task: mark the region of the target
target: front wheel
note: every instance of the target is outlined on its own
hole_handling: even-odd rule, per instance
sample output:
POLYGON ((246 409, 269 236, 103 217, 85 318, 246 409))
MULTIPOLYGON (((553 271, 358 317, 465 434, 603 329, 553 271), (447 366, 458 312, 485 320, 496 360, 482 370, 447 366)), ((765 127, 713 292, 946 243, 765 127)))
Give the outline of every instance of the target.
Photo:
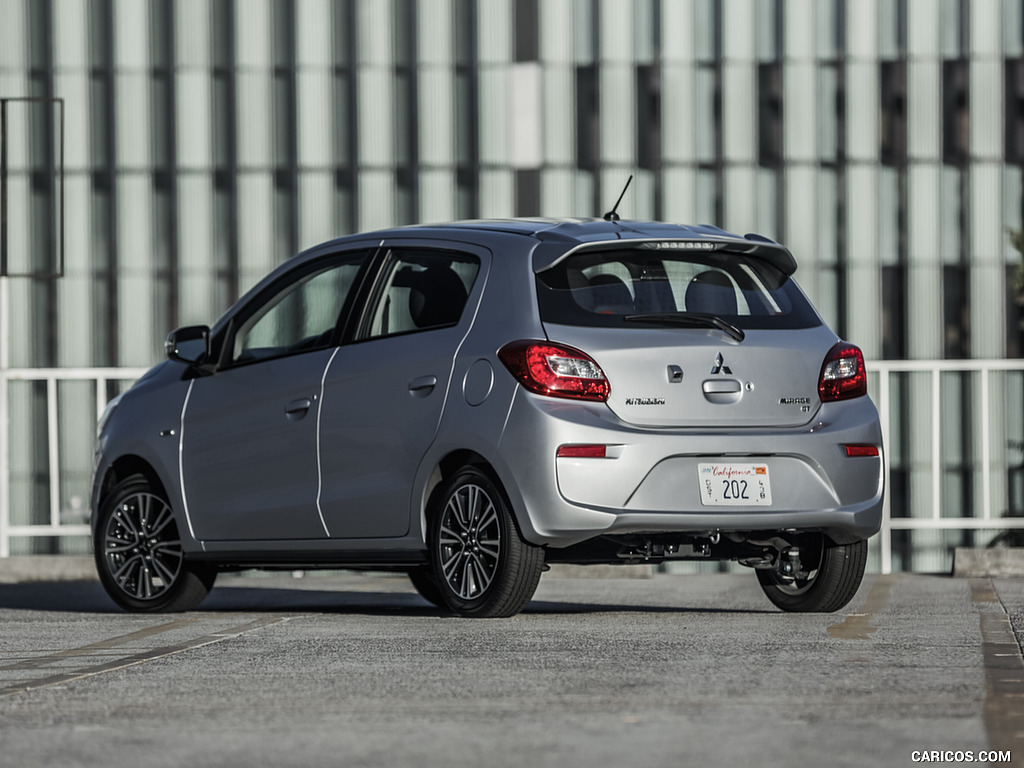
POLYGON ((214 582, 217 572, 215 567, 187 561, 172 510, 164 494, 140 476, 133 476, 117 484, 101 503, 94 535, 94 554, 100 580, 108 594, 119 607, 131 612, 178 612, 194 608, 206 597, 214 582))
POLYGON ((760 569, 756 571, 758 580, 766 596, 778 607, 787 612, 834 612, 847 605, 857 592, 865 571, 868 547, 867 541, 862 540, 849 545, 821 546, 817 562, 803 564, 807 569, 804 574, 795 578, 784 576, 774 569, 760 569))
POLYGON ((466 466, 441 485, 432 496, 429 512, 429 546, 434 578, 443 601, 454 612, 465 617, 488 618, 512 616, 522 610, 532 598, 544 567, 544 549, 525 541, 520 535, 509 504, 501 488, 484 472, 473 466, 466 466))

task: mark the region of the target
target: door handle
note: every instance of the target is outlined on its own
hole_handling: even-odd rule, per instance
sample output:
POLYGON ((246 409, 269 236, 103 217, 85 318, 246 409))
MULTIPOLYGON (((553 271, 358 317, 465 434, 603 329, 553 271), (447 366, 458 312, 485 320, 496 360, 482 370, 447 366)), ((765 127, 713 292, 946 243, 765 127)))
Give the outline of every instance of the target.
POLYGON ((414 394, 426 395, 437 385, 437 377, 433 375, 427 375, 416 378, 409 382, 408 389, 414 394))
POLYGON ((311 400, 307 398, 300 398, 295 400, 290 401, 285 408, 285 412, 288 417, 292 419, 301 418, 307 413, 312 404, 311 400))

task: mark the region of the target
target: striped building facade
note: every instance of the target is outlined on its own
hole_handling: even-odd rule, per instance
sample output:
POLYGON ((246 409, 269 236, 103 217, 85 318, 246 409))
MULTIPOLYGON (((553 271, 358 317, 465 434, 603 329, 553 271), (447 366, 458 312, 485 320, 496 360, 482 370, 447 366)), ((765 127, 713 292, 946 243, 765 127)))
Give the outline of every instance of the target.
MULTIPOLYGON (((833 327, 875 359, 996 359, 1024 357, 1021 308, 1012 294, 1020 258, 1005 230, 1024 226, 1024 0, 0 0, 0 98, 5 99, 5 307, 8 327, 0 362, 6 368, 149 366, 160 358, 164 336, 174 326, 210 322, 259 277, 292 253, 334 236, 397 224, 510 215, 595 216, 611 207, 630 174, 636 176, 619 210, 623 217, 701 223, 769 235, 790 245, 801 265, 797 277, 833 327)), ((927 374, 904 374, 893 381, 892 515, 917 516, 933 508, 934 488, 919 468, 930 461, 934 417, 927 374)), ((46 395, 33 381, 10 383, 10 512, 14 523, 30 524, 48 498, 46 395)), ((942 394, 942 506, 958 514, 979 505, 980 428, 965 406, 978 397, 976 377, 951 373, 942 394)), ((999 514, 1024 514, 1024 386, 1021 375, 1006 374, 989 383, 997 412, 986 435, 995 482, 990 503, 999 514)), ((60 385, 61 501, 74 516, 87 496, 96 407, 83 385, 60 385)), ((923 531, 900 534, 897 568, 944 568, 951 544, 986 542, 979 533, 923 531)), ((16 542, 11 551, 82 551, 89 542, 74 537, 16 542)))

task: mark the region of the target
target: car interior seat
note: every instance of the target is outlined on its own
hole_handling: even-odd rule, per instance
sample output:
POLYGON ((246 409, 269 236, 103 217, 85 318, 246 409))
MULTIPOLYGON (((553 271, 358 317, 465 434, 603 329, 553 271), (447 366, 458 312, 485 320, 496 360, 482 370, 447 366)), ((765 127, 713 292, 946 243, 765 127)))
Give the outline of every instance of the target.
POLYGON ((688 285, 685 294, 685 311, 716 315, 737 315, 737 302, 735 289, 729 277, 723 272, 716 270, 706 270, 695 275, 688 285))
POLYGON ((456 324, 460 318, 468 296, 465 286, 462 280, 449 266, 429 266, 426 270, 414 273, 414 278, 411 282, 408 300, 410 314, 415 325, 418 329, 456 324))

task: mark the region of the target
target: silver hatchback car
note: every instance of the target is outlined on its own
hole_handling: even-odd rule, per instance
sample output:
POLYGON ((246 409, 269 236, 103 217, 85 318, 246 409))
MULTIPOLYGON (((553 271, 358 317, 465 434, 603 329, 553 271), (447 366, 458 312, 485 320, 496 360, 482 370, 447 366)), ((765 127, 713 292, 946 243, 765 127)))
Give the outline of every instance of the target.
POLYGON ((425 599, 464 617, 510 616, 525 608, 549 563, 657 563, 673 560, 733 560, 753 568, 768 599, 786 611, 835 611, 851 601, 864 574, 868 538, 880 529, 883 492, 883 449, 877 411, 868 397, 863 355, 832 333, 792 278, 797 263, 785 247, 757 235, 738 236, 714 227, 596 220, 516 219, 408 227, 337 239, 293 257, 256 286, 214 325, 180 328, 167 338, 168 358, 111 403, 101 419, 92 502, 95 557, 102 583, 117 605, 132 611, 180 611, 199 605, 221 570, 342 568, 405 571, 425 599))

